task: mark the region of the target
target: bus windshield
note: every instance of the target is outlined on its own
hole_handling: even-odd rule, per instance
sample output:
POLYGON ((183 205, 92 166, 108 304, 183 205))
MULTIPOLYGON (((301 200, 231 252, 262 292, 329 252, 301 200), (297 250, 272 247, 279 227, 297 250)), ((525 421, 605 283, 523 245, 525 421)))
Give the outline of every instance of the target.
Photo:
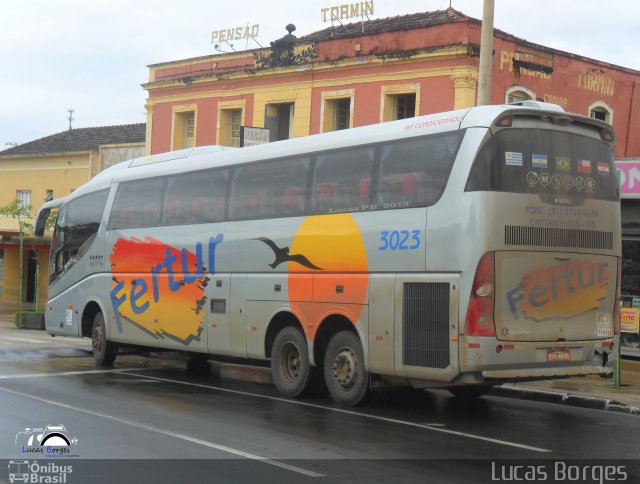
POLYGON ((97 233, 109 190, 103 190, 85 195, 71 201, 60 209, 56 222, 51 248, 50 269, 50 284, 54 281, 66 270, 70 267, 84 254, 91 244, 97 233))

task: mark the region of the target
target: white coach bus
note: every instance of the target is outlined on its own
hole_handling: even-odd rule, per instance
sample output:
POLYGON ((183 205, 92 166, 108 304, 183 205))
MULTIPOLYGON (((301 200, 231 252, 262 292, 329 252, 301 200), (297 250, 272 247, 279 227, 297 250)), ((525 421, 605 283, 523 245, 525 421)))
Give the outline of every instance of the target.
POLYGON ((182 350, 201 358, 209 355, 270 361, 273 379, 280 393, 295 397, 327 387, 334 400, 347 405, 361 404, 373 388, 388 385, 449 388, 455 395, 478 396, 499 382, 564 377, 604 372, 609 353, 617 351, 621 233, 618 186, 613 161, 614 133, 608 123, 568 113, 554 105, 526 101, 522 106, 484 106, 245 148, 202 147, 134 159, 106 170, 68 196, 45 204, 38 213, 37 231, 41 234, 50 209, 59 209, 51 249, 46 329, 52 335, 92 337, 96 363, 112 365, 121 346, 182 350))

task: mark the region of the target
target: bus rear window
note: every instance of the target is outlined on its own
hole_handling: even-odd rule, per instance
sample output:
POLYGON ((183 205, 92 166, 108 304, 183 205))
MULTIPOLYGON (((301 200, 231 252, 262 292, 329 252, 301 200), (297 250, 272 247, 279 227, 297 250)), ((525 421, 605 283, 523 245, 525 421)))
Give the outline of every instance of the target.
POLYGON ((618 200, 617 180, 612 151, 607 144, 597 139, 572 133, 548 130, 511 128, 500 131, 486 142, 475 159, 465 191, 494 191, 544 195, 562 195, 580 199, 618 200))

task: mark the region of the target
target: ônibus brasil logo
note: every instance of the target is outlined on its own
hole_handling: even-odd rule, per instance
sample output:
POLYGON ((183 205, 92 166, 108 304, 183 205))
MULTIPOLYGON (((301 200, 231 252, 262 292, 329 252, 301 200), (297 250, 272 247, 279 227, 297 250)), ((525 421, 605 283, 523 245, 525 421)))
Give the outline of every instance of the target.
POLYGON ((67 475, 72 473, 73 469, 71 465, 62 465, 55 462, 47 461, 40 463, 36 460, 32 461, 26 460, 9 460, 8 467, 10 483, 21 482, 39 484, 67 484, 67 475))

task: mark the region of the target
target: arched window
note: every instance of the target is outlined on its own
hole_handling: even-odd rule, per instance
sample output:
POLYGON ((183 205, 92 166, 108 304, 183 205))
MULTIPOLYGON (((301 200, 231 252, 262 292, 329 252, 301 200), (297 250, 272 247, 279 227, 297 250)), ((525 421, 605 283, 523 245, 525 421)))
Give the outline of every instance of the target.
POLYGON ((521 86, 513 86, 508 88, 505 94, 505 100, 506 104, 517 103, 528 100, 534 100, 536 99, 535 95, 532 91, 525 87, 521 86))
POLYGON ((612 123, 613 111, 611 107, 605 103, 601 101, 597 101, 589 106, 589 115, 590 117, 604 121, 608 123, 612 123))

